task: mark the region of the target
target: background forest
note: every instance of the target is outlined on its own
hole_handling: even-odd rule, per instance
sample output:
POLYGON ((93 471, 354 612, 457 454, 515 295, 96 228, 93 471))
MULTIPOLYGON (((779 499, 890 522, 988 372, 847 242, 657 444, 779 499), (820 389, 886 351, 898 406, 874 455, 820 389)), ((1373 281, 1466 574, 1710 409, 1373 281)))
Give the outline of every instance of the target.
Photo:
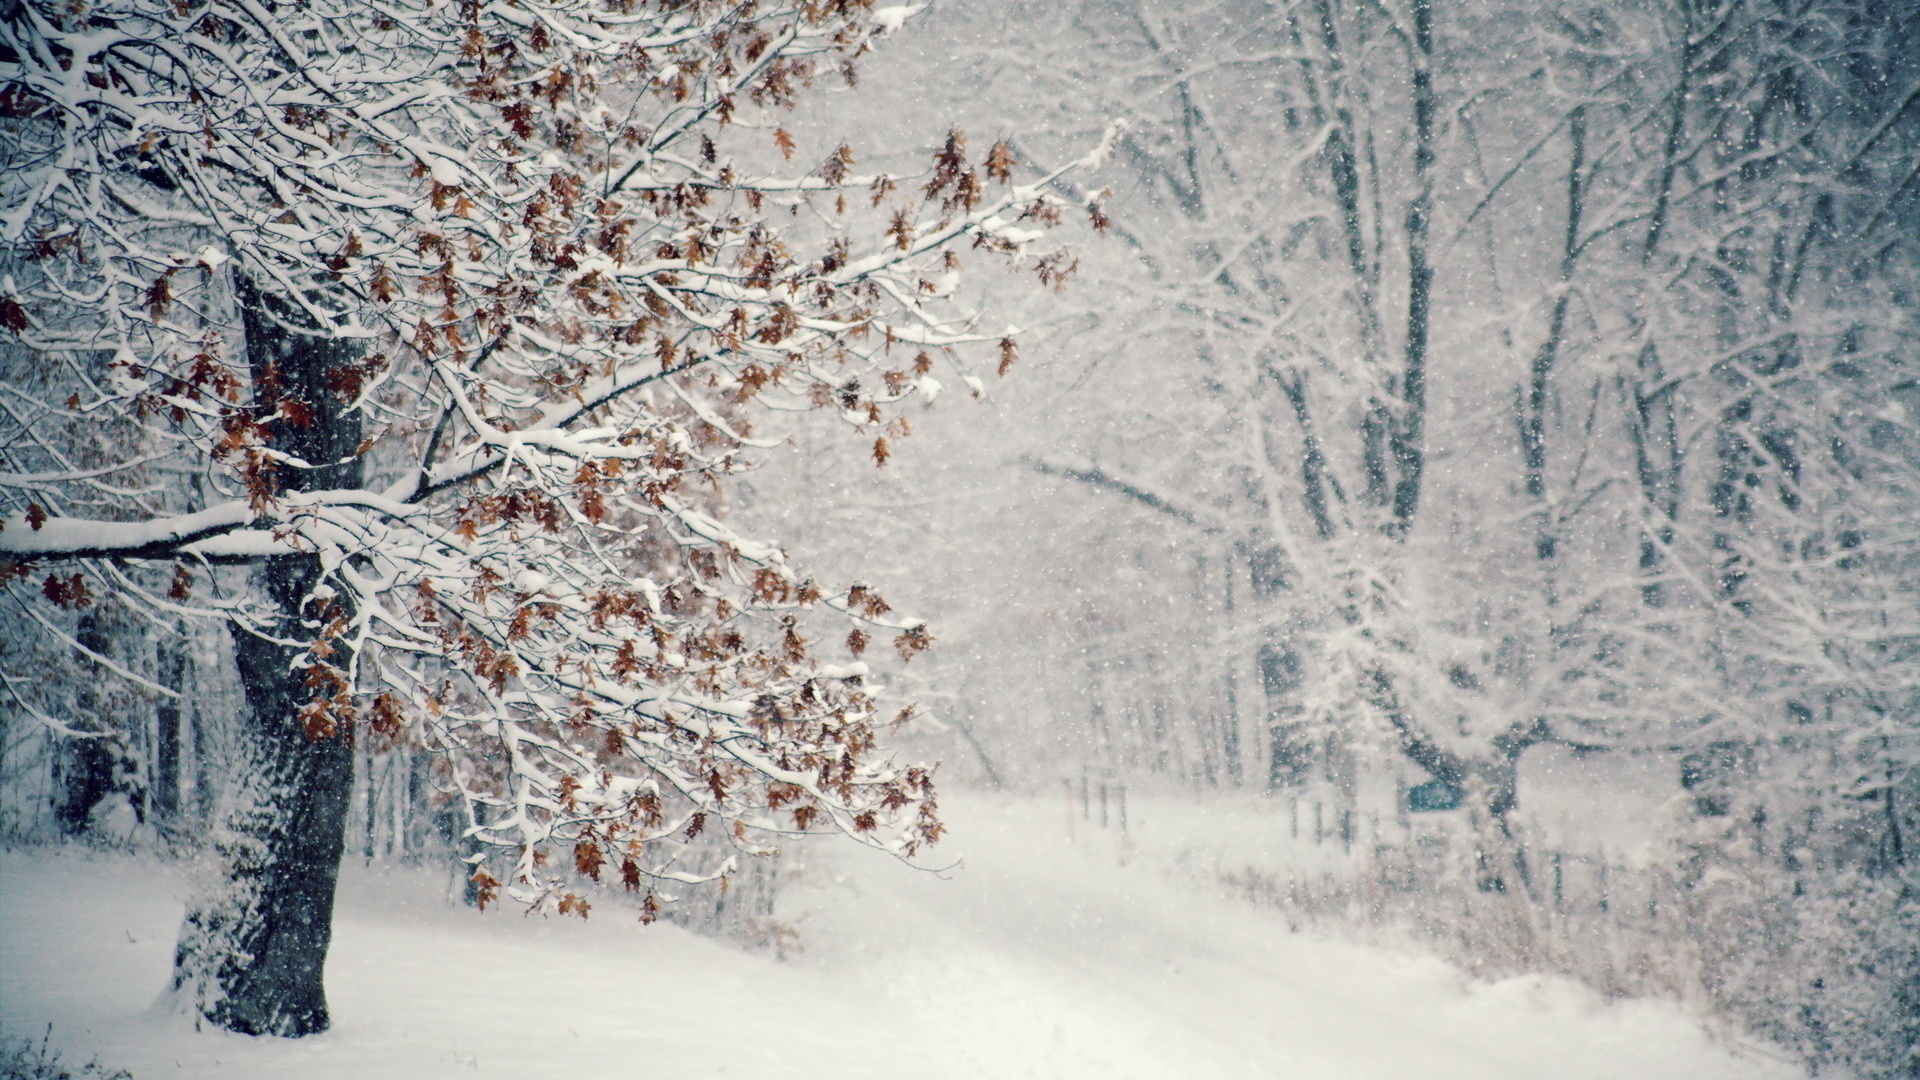
POLYGON ((1108 171, 1107 236, 1083 242, 1076 280, 1017 313, 1030 363, 982 407, 941 402, 882 473, 863 485, 792 458, 752 506, 800 544, 841 553, 933 621, 942 643, 912 685, 948 724, 945 775, 1033 790, 1112 778, 1274 798, 1277 829, 1338 834, 1358 852, 1330 871, 1305 858, 1222 869, 1251 895, 1330 922, 1413 925, 1491 970, 1559 969, 1619 991, 1692 993, 1810 1057, 1900 1076, 1913 1070, 1920 963, 1910 902, 1915 690, 1915 237, 1920 235, 1920 48, 1912 9, 1870 4, 1377 5, 942 5, 890 57, 921 94, 900 125, 954 122, 1043 160, 1120 115, 1133 122, 1108 171))
MULTIPOLYGON (((959 287, 979 339, 1018 338, 1004 378, 925 386, 881 453, 829 409, 774 415, 758 434, 798 452, 769 451, 716 513, 745 534, 772 537, 825 581, 869 586, 930 627, 936 646, 908 664, 876 660, 891 700, 915 702, 922 719, 892 737, 902 758, 939 759, 941 783, 1043 794, 1118 826, 1129 791, 1251 806, 1287 844, 1265 858, 1230 851, 1195 869, 1297 922, 1421 941, 1481 972, 1563 972, 1611 994, 1683 996, 1802 1057, 1872 1076, 1920 1076, 1920 898, 1914 897, 1920 730, 1920 12, 1870 0, 1687 0, 1618 4, 1081 0, 1041 5, 948 0, 892 30, 851 87, 805 99, 785 125, 807 153, 848 142, 864 168, 912 178, 950 126, 978 153, 1000 140, 1028 174, 1085 153, 1115 119, 1129 124, 1105 166, 1052 179, 1072 253, 1048 267, 1049 291, 989 268, 959 287)), ((4 607, 3 826, 15 838, 127 833, 189 847, 217 801, 241 693, 218 628, 163 630, 103 607, 62 625, 93 657, 26 628, 39 613, 4 607), (64 741, 30 713, 23 673, 78 688, 74 714, 117 717, 113 739, 64 741)), ((429 746, 358 745, 348 850, 372 859, 468 855, 429 746)), ((702 892, 675 916, 742 927, 723 902, 702 892)), ((776 875, 749 861, 740 876, 763 899, 776 875)))

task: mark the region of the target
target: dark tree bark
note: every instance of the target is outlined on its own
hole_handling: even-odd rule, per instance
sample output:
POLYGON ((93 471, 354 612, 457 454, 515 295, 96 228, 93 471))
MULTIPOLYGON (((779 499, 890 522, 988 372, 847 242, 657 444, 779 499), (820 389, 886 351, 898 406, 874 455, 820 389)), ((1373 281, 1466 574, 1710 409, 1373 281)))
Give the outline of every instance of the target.
MULTIPOLYGON (((175 985, 209 1021, 239 1033, 296 1037, 323 1031, 330 1023, 322 980, 353 772, 349 733, 301 712, 310 702, 343 689, 312 685, 315 660, 309 649, 327 621, 343 615, 344 589, 332 599, 313 599, 313 590, 325 574, 315 555, 269 557, 254 570, 253 588, 272 613, 260 626, 232 628, 234 652, 245 694, 238 781, 216 837, 227 880, 189 913, 176 956, 175 985)), ((335 373, 359 359, 359 346, 318 333, 302 333, 286 304, 242 286, 249 366, 261 394, 260 416, 281 416, 266 424, 270 446, 311 466, 279 465, 271 482, 277 493, 360 486, 360 420, 336 391, 335 373), (280 408, 282 401, 305 405, 305 424, 290 423, 280 408)), ((346 658, 337 652, 328 661, 342 666, 346 658)))
MULTIPOLYGON (((97 662, 84 657, 79 661, 86 678, 75 700, 78 715, 74 717, 76 726, 95 735, 65 739, 55 747, 52 811, 55 822, 63 836, 78 837, 90 832, 92 810, 115 790, 116 749, 113 732, 99 694, 100 671, 97 662)), ((103 654, 108 646, 96 615, 91 609, 79 615, 76 640, 85 648, 103 654)))
POLYGON ((1664 580, 1666 553, 1675 541, 1675 525, 1679 512, 1684 457, 1674 413, 1674 395, 1680 381, 1666 377, 1656 345, 1649 343, 1638 352, 1635 377, 1628 387, 1631 408, 1627 428, 1635 455, 1636 478, 1639 484, 1646 524, 1642 527, 1638 565, 1644 580, 1641 590, 1644 606, 1658 609, 1666 605, 1664 580))
POLYGON ((1524 482, 1527 495, 1542 506, 1534 553, 1539 560, 1552 561, 1557 553, 1557 536, 1547 496, 1547 427, 1552 381, 1566 333, 1572 279, 1580 250, 1585 191, 1586 119, 1585 106, 1578 106, 1568 115, 1569 153, 1565 228, 1558 274, 1558 290, 1550 310, 1546 336, 1532 360, 1520 410, 1520 442, 1524 467, 1524 482))
MULTIPOLYGON (((154 820, 167 829, 176 827, 180 813, 182 784, 181 751, 185 720, 185 710, 181 699, 162 697, 156 707, 152 780, 150 785, 151 812, 154 820)), ((184 692, 189 661, 186 642, 177 636, 159 643, 157 660, 158 674, 161 684, 177 692, 184 692)))
POLYGON ((1338 495, 1338 488, 1331 475, 1326 457, 1313 424, 1302 377, 1295 375, 1284 377, 1276 372, 1274 377, 1280 384, 1300 428, 1302 445, 1302 478, 1304 502, 1317 536, 1322 540, 1332 540, 1336 531, 1328 500, 1329 489, 1338 495))
POLYGON ((1426 0, 1413 0, 1410 51, 1414 144, 1412 159, 1414 191, 1405 215, 1408 274, 1407 324, 1403 372, 1398 386, 1399 408, 1390 429, 1390 448, 1397 473, 1393 491, 1391 534, 1402 539, 1411 530, 1421 497, 1425 463, 1424 427, 1426 408, 1426 376, 1431 315, 1432 268, 1427 253, 1432 210, 1432 179, 1435 102, 1431 71, 1433 56, 1430 3, 1426 0))
POLYGON ((1302 784, 1307 780, 1312 764, 1313 746, 1305 727, 1304 709, 1293 699, 1303 680, 1300 655, 1289 646, 1270 642, 1259 647, 1258 660, 1263 690, 1266 698, 1269 747, 1267 790, 1272 792, 1302 784))

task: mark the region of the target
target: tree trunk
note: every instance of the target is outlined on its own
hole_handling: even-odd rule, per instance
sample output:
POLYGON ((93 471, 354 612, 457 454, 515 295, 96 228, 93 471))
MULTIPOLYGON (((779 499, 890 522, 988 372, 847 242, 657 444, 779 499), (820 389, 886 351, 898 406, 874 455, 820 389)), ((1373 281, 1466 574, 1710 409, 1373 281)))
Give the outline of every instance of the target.
MULTIPOLYGON (((152 817, 165 831, 178 828, 182 793, 181 756, 185 710, 183 699, 162 697, 156 706, 152 778, 150 792, 152 817)), ((161 684, 177 692, 185 693, 189 664, 189 643, 184 637, 184 628, 180 628, 174 636, 158 644, 158 676, 161 684)))
MULTIPOLYGON (((309 644, 347 601, 344 589, 325 602, 311 596, 324 575, 317 555, 269 557, 254 569, 252 587, 270 615, 251 628, 235 624, 230 634, 246 700, 235 790, 227 801, 215 839, 225 880, 189 912, 176 955, 174 985, 206 1019, 236 1032, 294 1037, 326 1030, 329 1020, 322 979, 353 772, 350 732, 308 722, 301 710, 316 698, 345 690, 316 689, 310 679, 317 663, 309 644)), ((285 306, 242 285, 248 354, 263 418, 281 413, 280 402, 295 401, 307 406, 304 425, 278 419, 265 423, 272 447, 311 465, 309 469, 282 463, 272 479, 277 492, 359 487, 359 418, 330 386, 329 373, 358 359, 357 344, 291 331, 281 318, 292 314, 285 306)), ((343 666, 347 659, 337 651, 328 661, 343 666)))
POLYGON ((1566 334, 1572 281, 1580 249, 1585 190, 1586 118, 1585 105, 1574 108, 1568 117, 1569 151, 1565 228, 1555 296, 1550 311, 1546 336, 1533 358, 1520 409, 1520 438, 1526 494, 1540 507, 1535 549, 1536 559, 1550 563, 1558 553, 1556 528, 1547 494, 1547 428, 1552 381, 1566 334))
POLYGON ((1405 228, 1407 251, 1407 324, 1403 370, 1397 388, 1399 400, 1389 427, 1389 446, 1396 471, 1391 508, 1390 535, 1404 539, 1412 529, 1422 493, 1425 459, 1426 377, 1431 316, 1432 268, 1427 254, 1432 213, 1432 178, 1435 105, 1431 71, 1433 56, 1430 0, 1413 0, 1410 64, 1415 145, 1412 156, 1414 193, 1406 209, 1405 228))
MULTIPOLYGON (((86 680, 75 700, 77 725, 97 736, 65 739, 55 746, 52 806, 54 820, 63 836, 85 836, 92 828, 92 811, 115 790, 115 726, 109 722, 99 686, 102 674, 98 663, 83 656, 79 661, 86 680)), ((108 645, 96 614, 90 610, 79 615, 76 640, 86 648, 105 655, 108 645)))

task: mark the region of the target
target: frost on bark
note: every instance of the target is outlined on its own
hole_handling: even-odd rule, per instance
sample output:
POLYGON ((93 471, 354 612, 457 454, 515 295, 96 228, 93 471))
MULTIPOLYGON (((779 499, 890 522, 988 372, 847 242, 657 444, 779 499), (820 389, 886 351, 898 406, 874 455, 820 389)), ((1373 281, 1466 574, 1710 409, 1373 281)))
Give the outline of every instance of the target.
MULTIPOLYGON (((327 1029, 329 1018, 322 981, 352 773, 352 751, 343 738, 308 738, 295 715, 308 698, 293 664, 303 650, 235 629, 235 652, 245 684, 247 708, 238 753, 244 777, 223 810, 213 842, 223 884, 197 901, 187 918, 176 955, 174 986, 203 1016, 230 1030, 253 1035, 303 1036, 327 1029)), ((293 556, 259 571, 266 593, 297 598, 318 570, 310 556, 293 556)))
MULTIPOLYGON (((317 554, 268 557, 251 569, 252 593, 266 602, 257 624, 232 624, 230 634, 245 701, 239 744, 239 783, 217 826, 215 849, 225 886, 201 898, 189 913, 176 956, 174 984, 202 1014, 227 1029, 256 1035, 303 1036, 330 1026, 322 979, 354 770, 349 737, 311 707, 346 690, 308 659, 316 629, 347 615, 348 593, 326 585, 327 571, 317 554)), ((363 349, 314 329, 301 330, 291 307, 249 286, 241 289, 248 361, 256 382, 278 379, 287 398, 307 406, 299 422, 262 415, 267 447, 310 468, 284 460, 270 475, 274 494, 360 486, 365 468, 357 452, 362 424, 337 391, 338 371, 358 361, 363 349)))

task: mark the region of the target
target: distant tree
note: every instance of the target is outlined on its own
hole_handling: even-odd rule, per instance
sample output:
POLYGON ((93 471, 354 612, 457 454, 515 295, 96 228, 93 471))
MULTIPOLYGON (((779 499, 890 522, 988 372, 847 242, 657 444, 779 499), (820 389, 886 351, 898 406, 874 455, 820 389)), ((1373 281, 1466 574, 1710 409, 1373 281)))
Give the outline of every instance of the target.
POLYGON ((618 881, 652 908, 652 881, 708 878, 724 867, 678 865, 676 842, 717 833, 742 852, 765 852, 782 835, 829 829, 905 854, 941 834, 928 770, 890 763, 876 748, 881 719, 857 658, 876 633, 905 659, 932 641, 869 588, 828 589, 791 568, 780 548, 738 535, 721 521, 725 481, 751 464, 754 407, 835 410, 883 463, 905 428, 889 407, 937 388, 935 369, 1012 364, 1015 345, 945 307, 965 244, 1058 274, 1066 257, 1029 250, 1064 205, 1045 191, 1059 171, 1016 186, 1004 146, 975 163, 955 131, 920 176, 855 175, 851 148, 772 177, 798 149, 776 116, 818 78, 854 80, 854 61, 907 13, 852 0, 733 5, 700 0, 523 0, 486 4, 111 0, 91 5, 16 0, 0 19, 4 359, 0 555, 14 594, 72 612, 111 598, 153 616, 226 620, 247 702, 240 786, 214 836, 226 886, 192 904, 176 957, 175 987, 201 1014, 236 1032, 297 1036, 329 1025, 321 980, 356 739, 414 738, 441 755, 443 783, 471 808, 469 836, 510 856, 475 860, 471 878, 483 905, 502 892, 540 911, 587 914, 579 881, 618 881), (845 615, 849 658, 829 664, 799 630, 811 607, 845 615))
POLYGON ((1892 346, 1916 264, 1905 223, 1915 215, 1913 22, 1876 3, 1695 3, 1600 9, 1525 3, 1436 13, 1420 3, 1248 2, 1177 9, 1151 3, 1089 4, 1022 15, 1019 51, 991 44, 972 55, 992 109, 1066 132, 1131 108, 1107 208, 1121 242, 1086 254, 1080 332, 1103 369, 1078 392, 1090 424, 1071 435, 1102 462, 1036 458, 1039 473, 1104 493, 1237 565, 1234 619, 1199 618, 1195 633, 1220 633, 1258 682, 1295 686, 1327 720, 1361 719, 1405 753, 1450 773, 1478 773, 1499 800, 1513 755, 1542 733, 1589 745, 1630 743, 1656 713, 1714 712, 1730 688, 1711 656, 1728 623, 1800 634, 1818 589, 1856 590, 1859 579, 1781 562, 1784 532, 1838 536, 1845 526, 1813 523, 1815 501, 1905 528, 1885 496, 1900 487, 1908 420, 1865 401, 1909 392, 1892 346), (1768 567, 1766 595, 1722 602, 1747 567, 1768 567))

